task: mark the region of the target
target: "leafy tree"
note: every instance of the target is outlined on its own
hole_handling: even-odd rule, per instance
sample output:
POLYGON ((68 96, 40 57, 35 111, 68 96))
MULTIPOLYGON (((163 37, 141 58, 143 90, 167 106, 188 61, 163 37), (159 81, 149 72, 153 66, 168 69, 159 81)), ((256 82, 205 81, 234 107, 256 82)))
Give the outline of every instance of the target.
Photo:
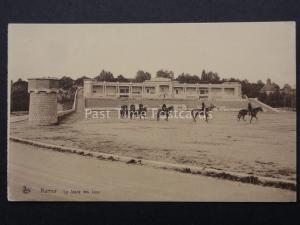
POLYGON ((186 74, 184 73, 180 74, 176 79, 178 81, 180 82, 178 83, 188 83, 193 84, 200 83, 200 79, 197 75, 193 75, 193 76, 187 73, 186 74))
POLYGON ((292 96, 291 94, 283 93, 285 92, 281 93, 282 97, 282 102, 283 100, 282 104, 282 107, 292 107, 292 96))
POLYGON ((160 77, 165 78, 174 79, 174 72, 170 70, 171 71, 165 70, 160 70, 156 72, 156 77, 160 77))
POLYGON ((108 71, 102 70, 100 74, 97 76, 95 78, 96 81, 103 81, 112 82, 114 81, 114 77, 112 73, 108 71))
POLYGON ((276 90, 277 91, 281 90, 280 89, 279 85, 273 82, 272 84, 273 84, 276 90))
POLYGON ((244 80, 242 80, 241 83, 242 94, 248 96, 246 97, 254 98, 259 97, 264 98, 264 97, 260 92, 261 88, 265 85, 264 84, 259 82, 255 83, 251 83, 246 79, 244 80))
POLYGON ((233 78, 232 77, 228 79, 228 82, 241 82, 239 79, 233 78))
POLYGON ((89 77, 83 76, 79 78, 74 81, 74 84, 78 86, 83 86, 84 80, 87 79, 91 79, 89 77))
POLYGON ((135 80, 137 82, 142 82, 146 80, 150 80, 151 78, 151 74, 147 72, 142 71, 144 70, 139 70, 136 75, 135 80))
POLYGON ((221 83, 226 82, 237 82, 241 83, 242 82, 238 79, 234 78, 230 77, 232 78, 224 78, 220 80, 221 83))
POLYGON ((280 89, 279 85, 275 84, 277 83, 271 82, 271 80, 269 77, 267 80, 267 84, 269 85, 273 85, 271 86, 275 87, 276 91, 279 91, 280 89))
POLYGON ((203 69, 201 76, 201 82, 204 83, 220 83, 220 78, 218 74, 219 73, 215 73, 211 71, 207 72, 204 70, 203 69))
POLYGON ((183 73, 179 75, 176 79, 179 83, 187 83, 188 78, 189 80, 190 74, 187 74, 183 73))
POLYGON ((208 76, 212 83, 216 83, 220 81, 220 76, 219 78, 218 73, 215 73, 210 71, 208 74, 208 76))
POLYGON ((195 75, 191 76, 189 83, 196 84, 196 83, 200 83, 201 81, 198 75, 195 75))
POLYGON ((284 84, 283 90, 284 89, 292 90, 290 89, 292 89, 290 85, 288 84, 284 84))
POLYGON ((282 101, 283 103, 282 98, 282 97, 280 93, 281 92, 275 91, 277 92, 270 93, 268 96, 267 101, 270 106, 275 107, 281 107, 283 106, 282 101))
POLYGON ((261 87, 262 88, 266 85, 260 80, 258 80, 257 83, 257 85, 261 87))
POLYGON ((18 79, 18 81, 13 83, 12 81, 11 84, 11 112, 16 111, 28 111, 29 107, 29 99, 28 86, 28 82, 21 80, 23 79, 18 79))
POLYGON ((258 100, 262 102, 267 104, 267 100, 268 96, 264 91, 263 93, 259 93, 258 100))
POLYGON ((121 82, 128 82, 130 81, 123 76, 124 75, 118 75, 118 78, 117 76, 116 81, 121 82))
POLYGON ((59 87, 65 89, 65 90, 69 89, 73 86, 74 82, 75 81, 71 78, 66 76, 63 76, 59 81, 59 87))
POLYGON ((258 99, 266 104, 271 106, 274 107, 288 107, 295 108, 295 97, 293 94, 289 93, 282 92, 278 91, 274 91, 276 92, 271 93, 268 95, 265 93, 260 93, 259 97, 258 99))

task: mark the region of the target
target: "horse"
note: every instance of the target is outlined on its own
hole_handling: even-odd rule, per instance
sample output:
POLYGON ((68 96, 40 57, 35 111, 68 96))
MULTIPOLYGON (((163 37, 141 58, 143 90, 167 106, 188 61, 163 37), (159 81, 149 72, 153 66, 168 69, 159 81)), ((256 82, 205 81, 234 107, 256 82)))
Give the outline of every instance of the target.
POLYGON ((126 105, 122 105, 120 111, 120 117, 123 118, 128 118, 128 106, 126 105))
POLYGON ((250 124, 252 120, 254 117, 257 121, 258 118, 256 116, 258 112, 263 112, 262 107, 255 107, 257 108, 253 108, 251 112, 251 117, 250 122, 250 124))
POLYGON ((211 112, 215 107, 216 109, 216 106, 212 104, 210 106, 205 108, 204 110, 200 109, 193 109, 191 112, 191 114, 193 118, 194 122, 196 122, 196 118, 199 114, 200 117, 200 115, 204 115, 205 117, 206 122, 208 122, 208 118, 210 117, 211 113, 211 112))
POLYGON ((240 122, 241 117, 245 122, 245 117, 249 112, 250 114, 250 111, 246 109, 241 109, 243 110, 240 110, 237 116, 237 117, 240 122))
POLYGON ((245 116, 249 114, 251 116, 250 121, 251 124, 253 118, 259 119, 256 117, 258 116, 256 116, 259 111, 260 111, 262 112, 262 110, 263 112, 262 107, 255 107, 257 108, 253 108, 251 111, 247 109, 244 109, 240 110, 237 116, 237 117, 240 122, 241 117, 245 122, 245 116))
POLYGON ((161 115, 165 115, 166 117, 166 121, 168 121, 169 113, 172 111, 174 111, 174 106, 166 107, 165 103, 161 109, 158 109, 157 116, 157 121, 159 120, 161 115))
POLYGON ((131 105, 130 106, 129 112, 130 114, 130 118, 131 120, 134 115, 136 117, 137 116, 137 112, 135 108, 135 105, 133 104, 131 105))
POLYGON ((137 113, 139 115, 140 119, 143 117, 145 119, 147 111, 147 108, 142 105, 144 104, 139 104, 139 107, 137 113))

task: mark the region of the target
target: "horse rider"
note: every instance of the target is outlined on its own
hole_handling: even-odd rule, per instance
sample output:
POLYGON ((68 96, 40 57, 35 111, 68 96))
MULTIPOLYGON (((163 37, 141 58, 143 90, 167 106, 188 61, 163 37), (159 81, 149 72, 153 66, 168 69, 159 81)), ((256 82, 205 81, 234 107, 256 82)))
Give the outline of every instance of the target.
POLYGON ((205 109, 205 103, 203 101, 202 104, 201 110, 204 111, 205 109))
POLYGON ((142 110, 143 108, 143 104, 140 103, 139 106, 139 110, 142 110))
POLYGON ((253 110, 251 103, 249 101, 248 106, 249 115, 253 114, 252 113, 252 108, 253 110))
POLYGON ((163 104, 162 107, 162 111, 166 111, 166 104, 163 104))
POLYGON ((136 115, 135 105, 133 104, 131 105, 130 106, 130 119, 131 119, 133 118, 131 117, 136 115))

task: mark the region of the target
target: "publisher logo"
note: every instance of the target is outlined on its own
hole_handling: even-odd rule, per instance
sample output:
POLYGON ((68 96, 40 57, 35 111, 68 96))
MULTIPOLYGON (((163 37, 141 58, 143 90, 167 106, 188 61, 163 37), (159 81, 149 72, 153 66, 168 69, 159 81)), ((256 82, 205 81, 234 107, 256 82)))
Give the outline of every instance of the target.
POLYGON ((22 192, 25 194, 27 194, 31 192, 31 189, 25 185, 22 187, 22 192))

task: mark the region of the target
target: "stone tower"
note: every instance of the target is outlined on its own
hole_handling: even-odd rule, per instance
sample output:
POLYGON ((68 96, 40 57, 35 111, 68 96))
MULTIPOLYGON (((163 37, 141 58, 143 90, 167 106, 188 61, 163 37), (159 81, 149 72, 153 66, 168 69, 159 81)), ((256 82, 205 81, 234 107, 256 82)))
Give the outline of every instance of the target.
POLYGON ((57 111, 57 96, 59 84, 59 80, 55 78, 33 78, 29 79, 28 90, 30 94, 29 117, 29 123, 37 125, 50 125, 57 124, 58 120, 57 111))

